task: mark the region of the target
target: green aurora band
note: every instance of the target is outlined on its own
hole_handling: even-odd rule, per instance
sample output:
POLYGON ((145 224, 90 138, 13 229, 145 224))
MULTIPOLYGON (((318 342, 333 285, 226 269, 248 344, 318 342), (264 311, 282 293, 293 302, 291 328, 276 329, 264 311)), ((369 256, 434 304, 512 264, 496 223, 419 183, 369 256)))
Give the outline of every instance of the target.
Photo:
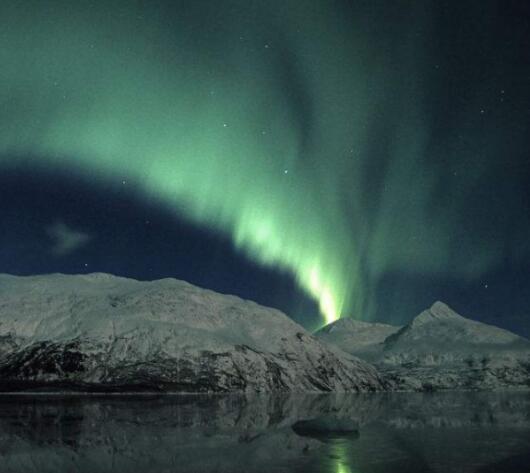
MULTIPOLYGON (((90 2, 5 1, 0 5, 0 169, 4 166, 38 166, 82 172, 93 178, 133 184, 145 197, 165 203, 190 220, 230 236, 236 246, 257 262, 292 273, 301 287, 317 301, 326 324, 343 315, 365 316, 373 309, 373 288, 381 274, 404 266, 429 273, 442 271, 462 256, 452 248, 453 204, 449 203, 436 219, 427 214, 426 204, 436 183, 435 170, 424 165, 429 132, 422 108, 422 88, 418 81, 418 66, 425 54, 421 45, 430 35, 423 1, 406 15, 416 21, 393 24, 393 30, 383 38, 370 29, 385 7, 381 2, 359 17, 345 14, 330 1, 282 1, 102 2, 96 7, 90 2), (380 170, 370 160, 376 128, 385 136, 383 145, 392 157, 380 170), (366 192, 367 171, 380 175, 381 184, 366 192), (420 234, 413 247, 405 244, 420 234)), ((491 244, 487 251, 466 260, 459 271, 471 275, 481 271, 490 264, 485 254, 497 254, 491 244)), ((454 206, 467 197, 465 191, 454 195, 454 206)), ((464 243, 465 252, 475 243, 464 243)))

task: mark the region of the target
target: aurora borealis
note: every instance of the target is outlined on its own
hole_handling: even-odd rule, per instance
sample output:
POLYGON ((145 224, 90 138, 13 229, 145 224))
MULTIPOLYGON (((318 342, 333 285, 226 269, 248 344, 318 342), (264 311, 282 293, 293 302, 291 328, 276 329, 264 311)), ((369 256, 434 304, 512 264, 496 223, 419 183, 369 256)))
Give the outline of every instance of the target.
POLYGON ((0 172, 12 168, 81 174, 96 183, 127 184, 146 200, 170 208, 176 216, 228 238, 241 253, 260 265, 286 271, 318 304, 325 323, 342 316, 373 318, 382 304, 387 307, 400 302, 402 286, 378 297, 382 282, 398 273, 398 280, 440 278, 483 287, 490 272, 515 270, 530 260, 529 230, 528 155, 528 22, 521 2, 466 2, 445 6, 436 1, 401 2, 377 1, 186 1, 112 2, 22 1, 7 0, 0 5, 0 172))

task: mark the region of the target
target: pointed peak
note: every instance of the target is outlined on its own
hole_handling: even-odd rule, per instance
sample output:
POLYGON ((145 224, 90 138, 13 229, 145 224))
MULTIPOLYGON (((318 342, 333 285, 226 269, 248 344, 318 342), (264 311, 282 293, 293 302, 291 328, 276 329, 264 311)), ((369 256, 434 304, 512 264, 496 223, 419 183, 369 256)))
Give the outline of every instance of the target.
POLYGON ((343 317, 322 327, 315 331, 315 334, 330 334, 334 332, 355 332, 376 329, 383 329, 396 330, 401 327, 378 322, 371 322, 359 320, 352 317, 343 317))
POLYGON ((336 320, 318 329, 315 333, 330 333, 338 329, 351 328, 357 326, 366 324, 365 322, 359 321, 350 317, 344 317, 336 320))
POLYGON ((441 317, 453 317, 455 316, 460 317, 459 315, 446 304, 440 301, 436 301, 431 307, 429 310, 432 313, 436 316, 441 317))
POLYGON ((434 321, 463 320, 464 318, 454 311, 446 304, 440 301, 436 301, 430 308, 420 313, 413 321, 413 325, 417 325, 425 322, 434 321))

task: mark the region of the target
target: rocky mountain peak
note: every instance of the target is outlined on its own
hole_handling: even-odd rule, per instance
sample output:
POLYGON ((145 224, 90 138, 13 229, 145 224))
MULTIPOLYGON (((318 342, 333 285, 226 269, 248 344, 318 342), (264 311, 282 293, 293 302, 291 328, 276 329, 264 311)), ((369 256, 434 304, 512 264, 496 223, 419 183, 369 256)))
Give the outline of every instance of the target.
POLYGON ((429 309, 425 310, 415 317, 411 323, 411 326, 415 327, 426 323, 437 322, 464 322, 466 319, 455 312, 446 304, 440 301, 436 301, 429 309))

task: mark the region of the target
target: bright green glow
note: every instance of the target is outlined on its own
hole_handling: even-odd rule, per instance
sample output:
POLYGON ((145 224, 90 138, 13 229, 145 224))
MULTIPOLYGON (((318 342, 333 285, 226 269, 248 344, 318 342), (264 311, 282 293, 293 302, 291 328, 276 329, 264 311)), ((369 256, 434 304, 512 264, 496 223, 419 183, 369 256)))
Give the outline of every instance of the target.
POLYGON ((348 452, 343 442, 339 440, 339 443, 336 443, 331 446, 331 454, 335 460, 335 473, 357 473, 358 471, 355 467, 355 469, 349 464, 348 457, 348 452))
MULTIPOLYGON (((110 16, 106 7, 99 11, 90 8, 46 7, 40 2, 16 2, 3 8, 0 56, 2 67, 0 100, 7 105, 0 133, 0 149, 4 162, 11 162, 18 156, 34 155, 49 166, 72 168, 136 186, 147 195, 167 203, 193 221, 230 234, 237 246, 258 262, 290 271, 304 289, 317 300, 326 323, 339 318, 352 288, 354 262, 348 260, 349 245, 348 229, 330 196, 325 193, 330 174, 319 163, 328 159, 332 167, 335 150, 326 148, 316 135, 314 147, 304 147, 298 116, 289 96, 300 92, 280 87, 274 64, 280 50, 264 46, 274 39, 269 33, 243 21, 237 34, 217 25, 208 25, 202 33, 213 37, 204 50, 191 26, 177 15, 170 28, 147 11, 121 16, 110 16), (225 49, 235 47, 228 57, 225 49), (226 46, 218 47, 221 36, 226 46), (240 34, 250 39, 240 42, 240 34), (36 25, 35 17, 44 19, 36 25)), ((315 55, 304 65, 309 95, 316 91, 310 82, 320 80, 320 48, 332 45, 327 43, 303 46, 315 48, 315 55)), ((314 25, 326 28, 317 11, 306 23, 307 32, 314 25)), ((329 119, 325 103, 316 103, 317 121, 329 119)))
POLYGON ((341 464, 338 460, 337 463, 336 468, 336 473, 353 473, 349 466, 341 464))
MULTIPOLYGON (((292 272, 301 286, 318 301, 326 323, 344 314, 367 317, 374 310, 373 295, 378 280, 388 271, 403 270, 421 274, 448 272, 469 275, 480 273, 497 259, 501 249, 493 231, 491 240, 453 238, 462 220, 458 210, 484 166, 466 160, 473 172, 465 186, 443 183, 451 200, 431 211, 433 189, 439 193, 434 166, 425 164, 430 132, 421 105, 423 96, 417 72, 424 54, 421 45, 432 43, 423 27, 427 2, 418 2, 418 12, 407 12, 406 22, 385 24, 387 2, 359 3, 360 14, 335 11, 336 3, 325 0, 273 0, 250 2, 245 0, 145 2, 145 9, 130 1, 101 2, 99 8, 86 1, 2 0, 0 8, 0 168, 29 155, 45 166, 78 170, 93 178, 127 182, 148 197, 163 202, 193 221, 231 236, 235 244, 257 262, 292 272)), ((456 152, 453 160, 460 165, 465 159, 456 152)))

